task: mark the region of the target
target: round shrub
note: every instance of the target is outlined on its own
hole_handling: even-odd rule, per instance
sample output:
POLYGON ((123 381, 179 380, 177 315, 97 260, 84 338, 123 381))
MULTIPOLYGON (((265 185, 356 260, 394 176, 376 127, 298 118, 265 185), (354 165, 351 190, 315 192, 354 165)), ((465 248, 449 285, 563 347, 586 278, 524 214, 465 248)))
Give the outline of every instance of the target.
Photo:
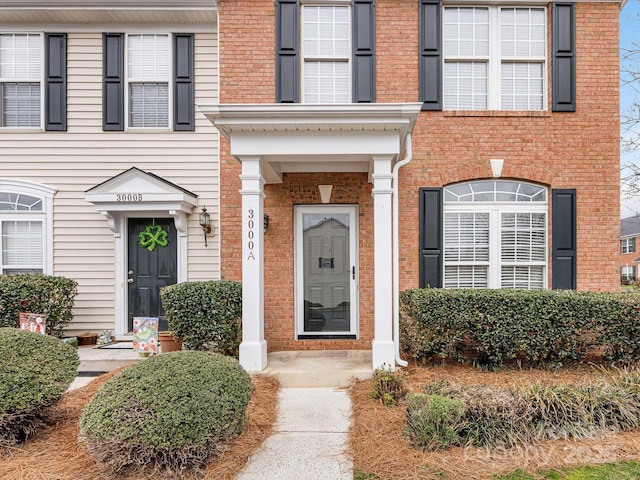
POLYGON ((224 450, 226 442, 241 432, 248 403, 251 396, 251 382, 249 376, 235 359, 218 354, 200 351, 177 351, 149 358, 134 365, 106 382, 84 409, 80 422, 80 438, 85 441, 92 455, 118 473, 145 467, 165 477, 178 477, 187 469, 197 469, 224 450))
POLYGON ((186 349, 212 351, 226 355, 236 356, 241 336, 242 298, 242 287, 240 282, 225 280, 186 282, 163 287, 160 292, 161 301, 168 321, 169 329, 181 338, 186 349))
POLYGON ((50 407, 59 401, 76 375, 79 362, 77 351, 71 346, 53 337, 3 326, 0 330, 0 447, 18 444, 32 436, 46 421, 50 415, 50 407))

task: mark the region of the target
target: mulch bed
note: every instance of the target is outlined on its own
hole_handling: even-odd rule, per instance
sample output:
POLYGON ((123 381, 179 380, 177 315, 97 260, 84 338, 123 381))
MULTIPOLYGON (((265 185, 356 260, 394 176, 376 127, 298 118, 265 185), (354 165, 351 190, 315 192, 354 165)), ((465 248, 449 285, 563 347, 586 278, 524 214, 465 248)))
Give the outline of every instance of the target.
MULTIPOLYGON (((97 378, 83 388, 69 392, 55 408, 56 422, 42 431, 24 445, 10 450, 0 457, 0 478, 4 480, 107 480, 114 477, 102 465, 94 461, 83 444, 77 440, 79 429, 78 423, 83 408, 91 399, 100 386, 109 378, 119 371, 115 371, 97 378)), ((242 470, 253 453, 271 433, 276 418, 279 386, 277 379, 265 376, 254 376, 252 380, 253 394, 247 410, 247 420, 244 433, 228 444, 228 450, 206 467, 204 478, 231 480, 242 470)), ((128 480, 140 480, 156 478, 137 472, 127 477, 119 477, 128 480)))
MULTIPOLYGON (((353 408, 350 436, 350 449, 355 469, 386 479, 401 480, 427 479, 476 480, 493 478, 494 474, 504 474, 520 469, 530 474, 539 469, 547 470, 589 463, 593 464, 625 460, 640 459, 640 432, 614 434, 578 440, 556 440, 512 449, 454 448, 439 452, 424 452, 411 446, 402 433, 405 426, 405 409, 402 405, 387 407, 371 397, 372 380, 357 382, 350 391, 353 408)), ((533 369, 529 370, 509 369, 496 372, 489 372, 458 364, 448 364, 435 366, 411 366, 404 369, 409 391, 418 394, 425 383, 442 380, 460 384, 482 384, 504 387, 523 385, 539 382, 558 384, 571 384, 592 381, 599 376, 594 366, 582 365, 554 371, 533 369)))

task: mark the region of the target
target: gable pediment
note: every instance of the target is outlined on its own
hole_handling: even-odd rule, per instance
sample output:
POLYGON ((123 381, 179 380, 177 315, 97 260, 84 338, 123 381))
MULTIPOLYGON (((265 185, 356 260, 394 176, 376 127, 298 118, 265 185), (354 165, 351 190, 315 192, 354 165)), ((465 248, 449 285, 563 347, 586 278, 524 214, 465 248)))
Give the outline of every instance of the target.
POLYGON ((96 205, 99 211, 112 212, 162 212, 179 211, 190 214, 197 204, 197 195, 155 174, 133 167, 93 187, 85 192, 85 200, 96 205))

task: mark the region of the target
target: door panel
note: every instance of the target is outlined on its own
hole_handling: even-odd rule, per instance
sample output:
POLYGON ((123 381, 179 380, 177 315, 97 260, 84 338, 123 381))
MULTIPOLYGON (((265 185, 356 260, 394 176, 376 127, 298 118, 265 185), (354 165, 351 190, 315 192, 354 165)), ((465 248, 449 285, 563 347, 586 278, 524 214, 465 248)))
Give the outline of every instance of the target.
POLYGON ((357 282, 352 274, 355 270, 357 226, 356 208, 352 206, 326 206, 298 206, 296 216, 296 251, 297 331, 299 338, 343 335, 352 338, 357 332, 357 282))
MULTIPOLYGON (((146 316, 159 318, 159 329, 164 331, 168 328, 160 300, 159 292, 162 287, 177 283, 177 234, 173 219, 161 218, 157 219, 145 218, 128 220, 128 330, 132 332, 133 324, 133 317, 146 316), (163 245, 163 235, 158 236, 154 246, 142 246, 140 240, 140 233, 145 232, 149 226, 160 226, 167 234, 166 238, 167 244, 163 245)), ((156 234, 158 230, 152 229, 152 233, 156 234)))

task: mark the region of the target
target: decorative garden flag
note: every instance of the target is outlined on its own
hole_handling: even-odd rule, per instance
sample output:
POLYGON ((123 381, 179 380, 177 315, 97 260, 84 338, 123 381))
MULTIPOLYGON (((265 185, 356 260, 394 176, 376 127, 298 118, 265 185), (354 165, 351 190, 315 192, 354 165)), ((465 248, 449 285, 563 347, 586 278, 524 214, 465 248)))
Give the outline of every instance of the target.
POLYGON ((133 317, 133 347, 134 351, 141 353, 156 354, 157 352, 158 338, 158 327, 159 317, 133 317))

